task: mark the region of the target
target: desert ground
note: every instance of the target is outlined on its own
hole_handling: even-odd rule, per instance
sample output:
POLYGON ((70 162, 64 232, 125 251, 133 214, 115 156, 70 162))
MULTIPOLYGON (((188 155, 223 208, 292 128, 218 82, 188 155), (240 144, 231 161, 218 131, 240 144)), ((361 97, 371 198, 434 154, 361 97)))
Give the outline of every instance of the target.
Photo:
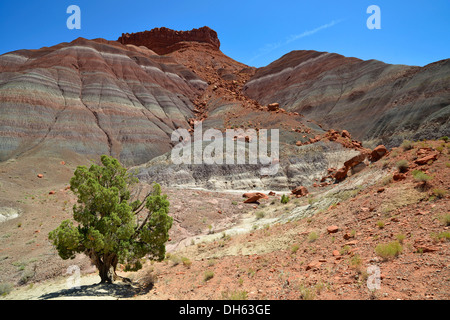
MULTIPOLYGON (((411 149, 395 148, 380 160, 340 182, 323 187, 308 187, 309 195, 301 197, 292 196, 287 204, 280 203, 281 194, 290 194, 290 190, 278 191, 257 203, 244 203, 243 193, 255 190, 226 190, 214 191, 198 189, 163 188, 170 201, 170 214, 174 219, 166 249, 166 257, 162 262, 144 261, 144 267, 136 272, 117 272, 122 276, 130 278, 131 284, 117 280, 113 285, 97 285, 100 279, 87 257, 80 253, 74 260, 62 261, 48 239, 48 233, 59 225, 62 220, 71 218, 75 197, 67 187, 77 165, 86 164, 86 160, 70 154, 63 158, 40 158, 26 157, 0 163, 0 205, 3 220, 0 224, 0 282, 4 300, 39 299, 133 299, 145 300, 164 299, 179 300, 190 299, 309 300, 369 300, 446 300, 450 298, 449 232, 450 143, 437 140, 416 142, 411 149), (439 152, 437 159, 421 165, 414 163, 423 148, 439 152), (419 168, 433 178, 425 185, 415 180, 412 171, 419 168), (68 273, 69 267, 75 265, 80 269, 79 288, 69 288, 75 273, 68 273), (376 246, 396 242, 400 249, 393 253, 380 253, 376 246), (401 159, 410 165, 399 179, 397 166, 401 159)), ((270 190, 258 190, 267 194, 270 190)))

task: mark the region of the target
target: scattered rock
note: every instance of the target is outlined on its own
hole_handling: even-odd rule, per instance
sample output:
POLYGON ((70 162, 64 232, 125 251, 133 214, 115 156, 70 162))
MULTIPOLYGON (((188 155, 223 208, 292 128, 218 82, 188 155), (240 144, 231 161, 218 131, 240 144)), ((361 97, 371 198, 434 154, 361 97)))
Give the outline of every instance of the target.
POLYGON ((369 157, 370 161, 374 162, 377 161, 383 157, 387 152, 387 148, 383 145, 379 145, 372 151, 369 157))
POLYGON ((414 246, 416 250, 424 253, 427 252, 434 252, 440 250, 440 248, 439 246, 426 244, 424 239, 417 239, 414 244, 413 246, 414 246))
POLYGON ((346 130, 343 130, 341 134, 342 137, 347 138, 351 138, 351 137, 350 133, 346 130))
POLYGON ((347 240, 355 237, 353 236, 355 235, 350 234, 352 233, 346 232, 343 236, 344 239, 347 240))
POLYGON ((258 203, 259 200, 266 197, 262 196, 264 195, 258 194, 253 196, 252 196, 248 198, 248 199, 243 202, 245 203, 258 203))
POLYGON ((418 149, 416 154, 417 154, 418 157, 421 157, 430 153, 434 150, 433 149, 429 147, 423 147, 418 149))
POLYGON ((243 196, 245 198, 251 198, 257 196, 259 196, 261 198, 268 199, 268 196, 265 194, 260 192, 257 192, 253 193, 244 193, 243 196))
POLYGON ((400 181, 406 179, 406 175, 404 173, 396 172, 395 172, 393 176, 393 180, 396 181, 400 181))
POLYGON ((311 262, 306 266, 306 270, 317 269, 320 267, 321 263, 320 261, 316 260, 311 262))
POLYGON ((330 226, 327 228, 327 232, 330 233, 334 233, 338 232, 339 228, 338 226, 332 225, 334 226, 330 226))
POLYGON ((434 153, 434 154, 429 155, 421 158, 414 161, 414 163, 418 165, 422 165, 426 164, 430 161, 435 161, 437 159, 438 155, 438 153, 434 153))
POLYGON ((279 108, 279 103, 272 103, 267 106, 269 111, 277 111, 279 108))
POLYGON ((39 178, 43 178, 43 174, 38 174, 37 177, 39 178))
POLYGON ((348 171, 348 167, 346 167, 344 166, 338 170, 333 174, 333 178, 338 181, 340 181, 346 178, 347 176, 348 171))
POLYGON ((292 194, 301 196, 305 196, 309 193, 308 192, 307 188, 303 186, 298 186, 300 187, 297 187, 291 191, 292 193, 292 194))
POLYGON ((55 191, 51 191, 50 190, 49 195, 52 195, 56 193, 55 191))
POLYGON ((331 129, 327 131, 326 136, 330 141, 336 141, 339 137, 340 135, 338 131, 331 129))
POLYGON ((350 159, 345 162, 344 161, 344 166, 350 168, 352 168, 363 162, 366 158, 368 156, 364 153, 361 153, 357 155, 350 159))

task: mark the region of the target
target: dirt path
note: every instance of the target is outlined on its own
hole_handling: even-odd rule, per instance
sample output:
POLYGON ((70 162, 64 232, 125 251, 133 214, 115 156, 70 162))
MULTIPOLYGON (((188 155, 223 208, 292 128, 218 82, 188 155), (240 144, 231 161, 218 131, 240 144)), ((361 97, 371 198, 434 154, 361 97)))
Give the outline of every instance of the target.
POLYGON ((89 274, 79 277, 79 282, 71 276, 63 277, 46 281, 41 283, 37 283, 31 286, 25 286, 16 288, 6 296, 0 298, 0 300, 111 300, 128 299, 144 292, 136 286, 117 281, 113 284, 99 284, 100 277, 96 274, 89 274))

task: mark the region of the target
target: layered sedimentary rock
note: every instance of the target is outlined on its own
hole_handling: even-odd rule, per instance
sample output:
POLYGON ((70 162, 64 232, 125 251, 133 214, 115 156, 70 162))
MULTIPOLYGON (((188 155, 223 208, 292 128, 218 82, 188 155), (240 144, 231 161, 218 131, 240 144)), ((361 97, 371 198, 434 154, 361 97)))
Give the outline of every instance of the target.
POLYGON ((149 179, 167 177, 167 183, 176 184, 184 179, 191 185, 225 187, 227 182, 233 186, 296 187, 323 175, 328 164, 313 152, 322 152, 319 143, 336 140, 326 136, 329 128, 342 129, 343 150, 334 168, 356 155, 351 150, 362 146, 357 140, 379 140, 388 147, 406 138, 415 140, 448 135, 450 114, 449 59, 422 67, 390 65, 374 60, 364 61, 335 54, 311 51, 294 51, 265 67, 256 70, 232 59, 221 52, 217 33, 206 27, 184 32, 161 28, 134 34, 124 34, 118 41, 77 39, 71 42, 37 50, 22 50, 0 55, 0 161, 37 152, 46 154, 70 151, 87 156, 109 154, 119 159, 126 165, 139 165, 164 154, 161 162, 155 160, 153 169, 145 167, 140 175, 149 179), (259 167, 238 166, 228 167, 173 165, 166 161, 174 144, 170 136, 177 127, 192 131, 195 121, 202 121, 203 130, 217 129, 223 132, 229 128, 248 130, 279 129, 281 170, 277 177, 260 177, 259 167), (167 173, 172 171, 186 171, 187 176, 180 174, 175 180, 167 173), (298 153, 308 149, 306 160, 298 153))
POLYGON ((244 88, 245 94, 263 104, 278 102, 281 108, 291 111, 296 111, 329 127, 337 129, 347 129, 357 140, 380 142, 389 147, 397 145, 406 138, 415 140, 441 137, 450 134, 450 59, 444 60, 422 67, 388 64, 374 60, 365 61, 355 58, 350 58, 332 53, 309 51, 294 51, 289 53, 265 67, 259 68, 244 88))
POLYGON ((35 151, 56 153, 68 150, 87 155, 110 154, 121 159, 125 164, 140 164, 171 149, 170 133, 178 127, 189 127, 187 120, 193 116, 193 105, 191 101, 205 88, 206 83, 191 71, 171 58, 156 55, 148 49, 101 39, 89 40, 80 38, 70 43, 63 43, 53 47, 36 50, 21 50, 5 54, 0 57, 0 161, 35 151))
MULTIPOLYGON (((192 157, 190 163, 173 163, 172 154, 168 153, 155 158, 145 164, 132 168, 138 172, 138 176, 141 181, 156 182, 164 186, 181 187, 198 187, 213 190, 235 189, 248 190, 254 189, 259 190, 291 190, 298 186, 310 186, 319 179, 328 168, 342 166, 344 162, 358 154, 356 150, 345 148, 341 144, 330 141, 320 141, 320 142, 299 147, 281 146, 279 152, 279 164, 274 171, 270 170, 268 174, 264 174, 261 169, 270 167, 257 159, 257 164, 250 164, 249 158, 245 158, 245 163, 238 164, 237 160, 230 162, 224 160, 222 164, 202 162, 198 164, 194 163, 194 145, 191 152, 192 157)), ((235 141, 235 151, 241 144, 246 150, 248 155, 249 144, 239 141, 235 141)), ((211 142, 203 142, 203 150, 207 149, 211 142)), ((268 146, 268 151, 272 150, 268 146)))
POLYGON ((183 44, 183 42, 197 42, 210 44, 213 48, 220 49, 220 42, 216 32, 208 27, 204 27, 187 31, 176 31, 164 27, 136 33, 126 33, 119 37, 118 42, 125 44, 131 44, 139 46, 144 46, 152 50, 161 55, 169 53, 178 50, 183 44))

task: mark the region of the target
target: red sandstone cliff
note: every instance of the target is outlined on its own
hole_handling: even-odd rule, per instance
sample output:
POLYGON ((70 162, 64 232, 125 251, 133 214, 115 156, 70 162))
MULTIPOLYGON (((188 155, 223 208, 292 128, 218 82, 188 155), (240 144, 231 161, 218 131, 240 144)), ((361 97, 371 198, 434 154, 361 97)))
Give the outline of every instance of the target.
POLYGON ((125 44, 132 44, 138 46, 145 46, 160 55, 169 53, 179 49, 180 43, 188 41, 193 42, 207 43, 212 45, 216 49, 220 49, 220 42, 216 32, 208 27, 204 27, 187 31, 176 31, 164 27, 160 28, 155 28, 149 31, 134 33, 126 33, 119 37, 118 42, 125 44))

